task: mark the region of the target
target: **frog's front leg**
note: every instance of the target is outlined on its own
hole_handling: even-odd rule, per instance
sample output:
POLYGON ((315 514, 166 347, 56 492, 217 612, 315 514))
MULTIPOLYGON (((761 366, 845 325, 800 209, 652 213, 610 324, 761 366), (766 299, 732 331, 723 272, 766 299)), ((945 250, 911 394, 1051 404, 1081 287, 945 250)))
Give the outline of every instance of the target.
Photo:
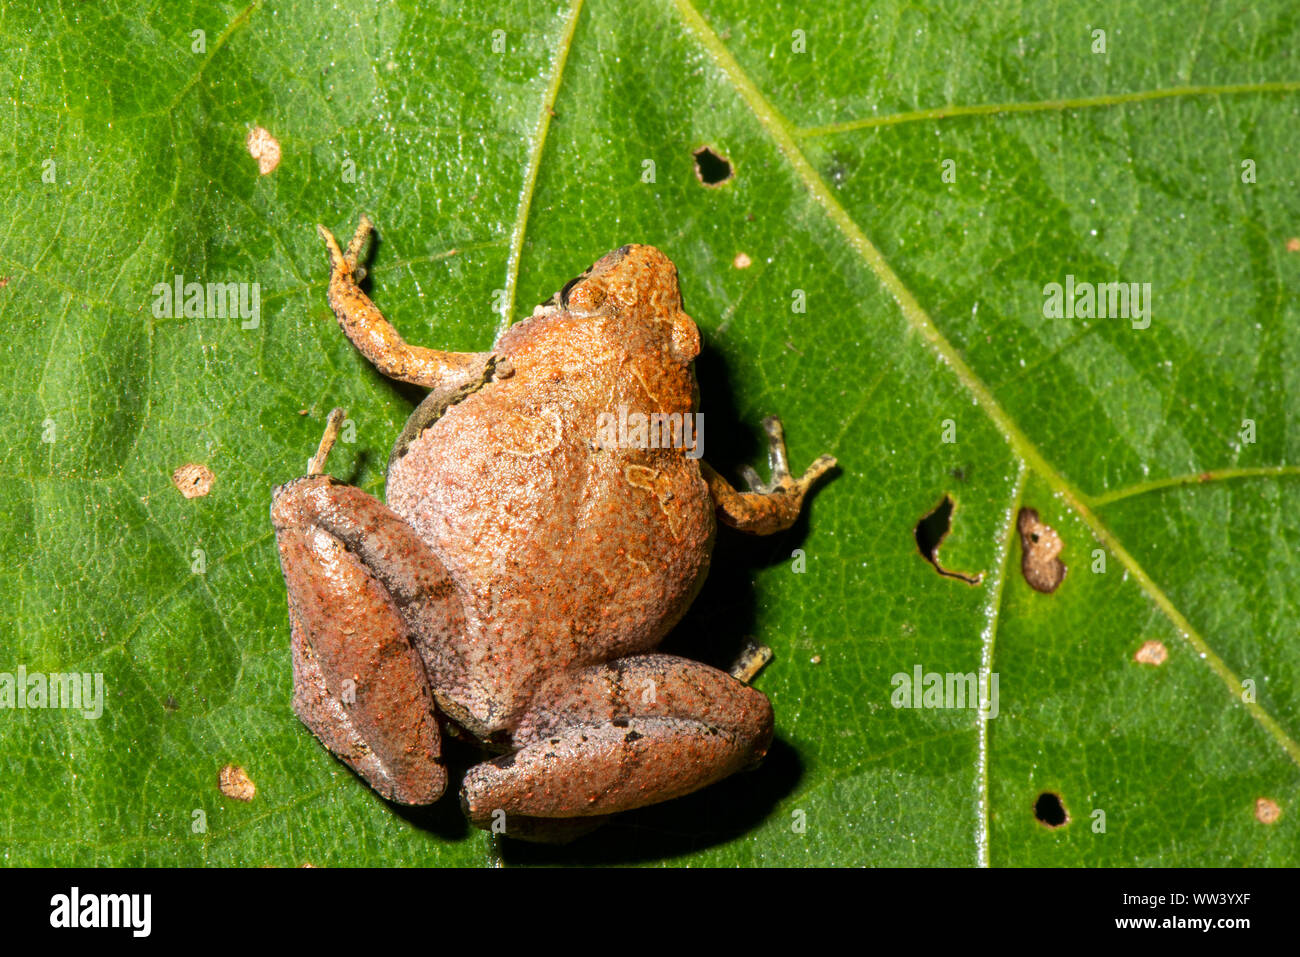
POLYGON ((749 765, 765 754, 773 733, 772 709, 766 697, 723 672, 692 660, 659 654, 629 657, 555 676, 540 686, 513 733, 514 753, 471 767, 461 792, 462 803, 472 824, 489 829, 504 812, 505 834, 511 834, 510 818, 576 818, 610 814, 671 799, 694 791, 749 765))
POLYGON ((363 214, 356 232, 346 251, 341 250, 333 234, 321 224, 316 227, 328 249, 331 271, 328 293, 329 303, 345 333, 361 353, 384 375, 439 391, 454 391, 484 381, 492 374, 494 362, 492 354, 445 352, 407 344, 358 285, 358 257, 373 229, 371 221, 363 214))
POLYGON ((275 489, 271 513, 288 593, 293 649, 295 713, 322 742, 386 798, 404 804, 429 804, 442 795, 447 777, 440 758, 440 734, 424 663, 413 642, 435 649, 463 630, 463 605, 443 566, 399 516, 362 491, 315 473, 275 489))
POLYGON ((706 463, 702 463, 702 471, 723 523, 742 531, 762 535, 783 531, 792 526, 799 516, 804 498, 817 479, 836 465, 836 461, 831 455, 822 455, 797 479, 790 474, 782 424, 777 416, 768 416, 763 423, 769 439, 769 460, 771 480, 764 484, 753 469, 747 466, 740 469, 751 490, 739 492, 706 463))

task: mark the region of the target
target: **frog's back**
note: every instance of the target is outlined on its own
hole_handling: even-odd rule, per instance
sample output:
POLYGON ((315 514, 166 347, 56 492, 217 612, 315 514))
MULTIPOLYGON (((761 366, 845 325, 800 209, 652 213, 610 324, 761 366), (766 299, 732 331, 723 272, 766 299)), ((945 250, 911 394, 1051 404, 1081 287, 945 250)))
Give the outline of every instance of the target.
POLYGON ((655 333, 604 314, 581 316, 554 310, 513 327, 498 343, 496 354, 509 360, 515 371, 457 402, 412 441, 402 459, 390 469, 387 499, 439 556, 466 598, 469 635, 460 666, 468 677, 463 704, 489 731, 506 724, 538 678, 553 670, 610 659, 653 648, 683 614, 704 580, 714 533, 713 503, 697 462, 682 445, 693 429, 693 376, 688 362, 656 346, 655 333), (638 413, 668 426, 665 436, 680 436, 677 447, 639 447, 638 413))

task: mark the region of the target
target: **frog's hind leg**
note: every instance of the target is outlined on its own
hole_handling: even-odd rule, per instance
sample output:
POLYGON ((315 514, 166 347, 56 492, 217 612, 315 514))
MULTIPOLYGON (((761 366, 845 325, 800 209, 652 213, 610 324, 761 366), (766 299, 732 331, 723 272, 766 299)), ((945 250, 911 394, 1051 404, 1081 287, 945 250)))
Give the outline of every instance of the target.
MULTIPOLYGON (((467 773, 461 793, 462 805, 474 825, 511 834, 511 818, 575 818, 612 814, 688 794, 751 764, 764 755, 772 737, 772 710, 766 696, 720 671, 698 662, 667 655, 634 656, 556 676, 541 686, 513 732, 514 753, 475 766, 467 773)), ((526 829, 515 836, 531 838, 526 829)))
POLYGON ((433 767, 400 767, 407 762, 387 760, 367 743, 363 721, 355 721, 337 689, 332 691, 324 668, 313 652, 306 636, 306 630, 298 614, 291 608, 291 645, 294 681, 293 708, 296 715, 327 749, 350 767, 385 798, 401 804, 420 805, 435 802, 445 790, 445 771, 437 762, 439 742, 424 742, 425 750, 434 761, 433 767))
POLYGON ((358 257, 373 229, 371 221, 363 215, 353 238, 344 252, 332 233, 322 225, 316 226, 329 254, 331 272, 328 290, 329 303, 345 333, 361 353, 382 373, 392 378, 433 389, 453 391, 474 383, 482 383, 492 376, 495 361, 491 353, 464 353, 446 352, 407 344, 357 284, 359 275, 358 257))
POLYGON ((414 643, 433 648, 464 624, 460 600, 444 569, 399 516, 363 492, 322 475, 312 475, 278 488, 273 496, 272 517, 288 592, 292 634, 295 712, 322 742, 386 798, 404 804, 430 804, 445 790, 446 774, 441 762, 441 739, 425 665, 414 643))

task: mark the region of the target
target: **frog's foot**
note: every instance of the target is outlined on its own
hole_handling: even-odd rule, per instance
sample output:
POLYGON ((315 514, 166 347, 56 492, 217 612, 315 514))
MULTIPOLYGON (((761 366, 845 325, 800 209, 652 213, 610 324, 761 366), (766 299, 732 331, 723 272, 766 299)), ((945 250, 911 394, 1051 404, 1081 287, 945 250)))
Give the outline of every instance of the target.
POLYGON ((364 215, 346 251, 341 249, 332 233, 322 225, 317 225, 317 231, 325 243, 330 261, 329 303, 345 333, 361 353, 382 373, 392 378, 433 389, 452 391, 483 380, 491 374, 491 354, 446 352, 408 345, 357 284, 363 274, 359 264, 359 257, 374 226, 364 215))
POLYGON ((763 423, 769 439, 769 461, 771 479, 764 484, 752 468, 745 466, 740 470, 750 490, 740 493, 707 464, 703 464, 703 472, 722 521, 726 524, 739 530, 755 534, 769 534, 787 529, 793 525, 799 516, 806 495, 817 480, 837 464, 831 455, 822 455, 797 479, 790 474, 782 423, 777 416, 768 416, 763 423))
POLYGON ((411 639, 435 643, 463 625, 460 602, 443 568, 394 512, 359 490, 316 474, 275 489, 271 514, 288 591, 293 651, 295 713, 322 742, 388 800, 413 805, 435 802, 445 790, 446 774, 441 762, 441 739, 425 666, 411 639))
POLYGON ((309 462, 307 476, 324 475, 326 461, 337 439, 341 427, 347 416, 346 410, 340 407, 336 407, 328 414, 326 426, 318 446, 317 452, 309 462))
POLYGON ((630 657, 555 676, 540 687, 513 733, 516 752, 472 767, 466 775, 460 797, 467 816, 475 826, 531 840, 527 828, 511 832, 511 818, 579 818, 616 813, 685 795, 749 766, 766 752, 773 730, 771 705, 764 695, 716 669, 688 659, 659 654, 630 657))
POLYGON ((757 676, 771 661, 773 657, 773 650, 768 646, 760 644, 751 640, 729 670, 730 675, 746 685, 750 685, 757 676))

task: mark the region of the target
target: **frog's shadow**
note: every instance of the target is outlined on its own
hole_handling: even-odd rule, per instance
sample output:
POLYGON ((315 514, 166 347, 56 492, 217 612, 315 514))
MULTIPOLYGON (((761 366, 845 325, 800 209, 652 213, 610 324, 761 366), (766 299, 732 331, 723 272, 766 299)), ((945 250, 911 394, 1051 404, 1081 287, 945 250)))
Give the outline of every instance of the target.
MULTIPOLYGON (((779 800, 791 792, 803 773, 802 763, 793 748, 777 737, 760 765, 678 799, 619 814, 589 834, 568 844, 533 843, 505 838, 496 840, 496 852, 506 864, 626 864, 681 856, 730 841, 761 823, 779 800)), ((430 806, 412 807, 385 801, 392 812, 416 827, 447 841, 463 840, 473 832, 456 799, 465 771, 485 755, 465 743, 454 743, 444 755, 450 771, 446 795, 430 806)))

